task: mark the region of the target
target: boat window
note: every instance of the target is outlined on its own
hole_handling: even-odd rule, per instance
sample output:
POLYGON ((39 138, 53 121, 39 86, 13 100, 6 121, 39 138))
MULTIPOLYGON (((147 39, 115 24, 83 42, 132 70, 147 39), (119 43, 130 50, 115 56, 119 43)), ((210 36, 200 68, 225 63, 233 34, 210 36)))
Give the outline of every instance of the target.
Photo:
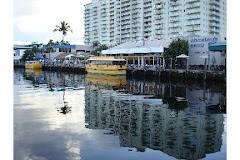
POLYGON ((115 61, 114 60, 113 65, 125 65, 125 61, 115 61))

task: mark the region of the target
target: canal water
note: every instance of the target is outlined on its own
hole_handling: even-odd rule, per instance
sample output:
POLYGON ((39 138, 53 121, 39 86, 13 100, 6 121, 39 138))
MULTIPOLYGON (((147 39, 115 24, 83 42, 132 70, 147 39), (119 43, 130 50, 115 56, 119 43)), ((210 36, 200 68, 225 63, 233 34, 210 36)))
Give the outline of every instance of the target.
POLYGON ((226 159, 226 115, 225 111, 226 97, 224 85, 186 84, 163 83, 156 80, 136 79, 132 78, 85 75, 51 72, 35 70, 14 69, 14 160, 74 160, 78 159, 87 160, 161 160, 188 159, 194 160, 199 159, 218 160, 222 160, 226 159))

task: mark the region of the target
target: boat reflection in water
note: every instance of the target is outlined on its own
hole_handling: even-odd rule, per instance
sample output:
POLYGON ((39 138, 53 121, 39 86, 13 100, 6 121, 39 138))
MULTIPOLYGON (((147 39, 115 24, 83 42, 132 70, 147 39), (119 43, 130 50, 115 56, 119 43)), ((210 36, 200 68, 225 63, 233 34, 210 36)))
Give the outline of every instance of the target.
MULTIPOLYGON (((204 90, 191 88, 184 86, 177 87, 177 88, 168 84, 157 84, 151 85, 152 82, 147 83, 134 81, 128 81, 128 91, 124 93, 112 90, 94 89, 89 85, 85 87, 85 122, 87 123, 86 127, 90 129, 104 129, 108 130, 106 134, 111 134, 119 136, 121 147, 137 148, 137 151, 144 152, 148 149, 158 150, 178 159, 200 159, 206 157, 207 154, 218 152, 220 151, 222 145, 222 137, 224 130, 224 118, 222 114, 209 114, 202 108, 206 108, 207 103, 202 103, 201 96, 207 96, 202 94, 204 90), (158 88, 154 95, 150 94, 154 89, 158 88), (174 95, 172 95, 174 87, 174 95)), ((210 97, 212 103, 219 103, 221 95, 217 93, 215 94, 210 91, 208 93, 215 96, 210 97)))
POLYGON ((36 76, 39 77, 42 73, 42 69, 25 69, 25 73, 28 75, 36 76))
POLYGON ((101 75, 97 75, 87 74, 86 76, 86 80, 87 84, 92 85, 97 85, 98 87, 102 86, 109 87, 107 88, 112 87, 123 87, 127 85, 126 76, 115 76, 101 75))

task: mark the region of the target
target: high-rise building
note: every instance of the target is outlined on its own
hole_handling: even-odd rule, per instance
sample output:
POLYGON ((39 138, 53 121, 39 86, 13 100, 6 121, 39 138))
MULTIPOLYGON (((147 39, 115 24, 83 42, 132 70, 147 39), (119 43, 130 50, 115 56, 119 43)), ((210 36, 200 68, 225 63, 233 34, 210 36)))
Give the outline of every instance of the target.
POLYGON ((186 36, 191 34, 195 34, 201 36, 220 35, 222 39, 226 37, 226 0, 94 0, 90 3, 85 5, 85 44, 92 44, 93 41, 98 41, 102 44, 105 44, 109 46, 114 46, 128 41, 145 40, 168 38, 172 36, 186 36))

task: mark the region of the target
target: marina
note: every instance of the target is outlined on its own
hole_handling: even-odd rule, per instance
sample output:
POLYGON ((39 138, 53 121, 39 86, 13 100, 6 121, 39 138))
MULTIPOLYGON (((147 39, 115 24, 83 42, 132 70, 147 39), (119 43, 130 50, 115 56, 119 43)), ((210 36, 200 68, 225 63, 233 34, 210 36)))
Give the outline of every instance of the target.
MULTIPOLYGON (((129 75, 133 75, 142 77, 143 76, 157 76, 162 79, 176 81, 202 81, 217 82, 224 83, 226 78, 226 74, 225 71, 213 71, 195 70, 189 70, 187 71, 183 69, 160 69, 156 66, 148 67, 145 68, 131 65, 128 65, 126 70, 126 74, 129 75)), ((64 72, 71 73, 81 73, 79 74, 87 73, 85 64, 75 65, 74 64, 64 65, 61 63, 54 64, 50 63, 46 64, 43 64, 43 65, 42 69, 48 71, 64 72)), ((24 64, 15 64, 14 67, 17 68, 24 68, 24 64)))
POLYGON ((52 160, 79 159, 87 160, 94 159, 136 159, 143 158, 155 160, 160 158, 165 160, 184 159, 226 159, 226 118, 226 94, 225 87, 214 84, 194 84, 162 82, 158 80, 136 79, 132 77, 101 76, 97 75, 79 74, 27 69, 14 69, 14 111, 15 115, 14 122, 14 155, 16 159, 24 159, 25 156, 29 159, 39 159, 39 158, 52 160))
MULTIPOLYGON (((227 60, 228 54, 236 53, 236 50, 227 50, 228 46, 238 46, 233 43, 232 38, 227 36, 227 0, 219 0, 202 1, 196 0, 155 0, 88 0, 84 1, 74 0, 64 3, 56 1, 13 1, 13 27, 6 27, 14 29, 13 40, 5 39, 12 44, 11 50, 2 53, 12 53, 11 63, 4 58, 4 62, 14 65, 6 68, 7 73, 13 67, 13 74, 2 78, 8 82, 13 82, 13 108, 9 107, 13 113, 13 117, 6 114, 6 117, 13 120, 13 131, 7 131, 7 135, 13 136, 12 146, 13 156, 9 159, 20 160, 188 160, 225 160, 230 157, 238 157, 233 154, 235 147, 226 149, 238 138, 229 134, 234 133, 237 137, 237 132, 227 130, 227 120, 237 121, 227 109, 227 70, 233 71, 234 67, 227 67, 227 60), (235 140, 227 142, 227 134, 235 140), (14 81, 6 80, 9 76, 14 81)), ((6 121, 10 121, 3 116, 3 126, 10 128, 6 121)), ((237 84, 231 83, 238 80, 232 78, 230 87, 236 88, 237 84)), ((8 83, 3 82, 6 91, 10 91, 8 83)), ((229 107, 231 112, 240 113, 234 110, 234 104, 229 107)), ((235 75, 239 72, 234 71, 228 75, 235 75)), ((231 98, 228 102, 232 103, 236 98, 231 98)), ((5 154, 9 154, 4 143, 5 154)), ((231 129, 237 129, 235 124, 231 129)), ((9 113, 5 107, 3 111, 9 113)), ((3 44, 3 49, 8 48, 3 44)))

